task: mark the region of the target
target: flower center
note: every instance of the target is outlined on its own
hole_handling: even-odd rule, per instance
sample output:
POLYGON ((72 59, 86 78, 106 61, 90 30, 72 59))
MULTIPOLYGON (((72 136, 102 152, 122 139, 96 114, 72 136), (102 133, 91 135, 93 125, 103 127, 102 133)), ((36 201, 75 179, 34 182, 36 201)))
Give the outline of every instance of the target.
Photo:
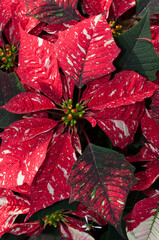
POLYGON ((5 49, 0 48, 0 61, 1 69, 3 69, 7 71, 8 70, 9 70, 14 67, 15 57, 16 59, 17 50, 15 46, 13 45, 11 46, 7 44, 5 47, 5 49))
POLYGON ((67 102, 66 99, 62 106, 63 110, 65 114, 66 115, 62 117, 62 119, 65 123, 66 125, 70 123, 71 126, 75 125, 77 121, 77 118, 81 118, 85 112, 83 109, 84 109, 84 106, 79 104, 78 102, 75 106, 75 108, 73 108, 73 103, 72 99, 69 99, 67 102))
POLYGON ((115 37, 119 36, 122 32, 122 25, 116 24, 115 21, 111 21, 110 20, 109 25, 111 28, 112 33, 114 37, 115 37))
POLYGON ((62 210, 58 210, 53 213, 48 215, 43 219, 45 224, 53 225, 55 228, 57 227, 59 222, 62 220, 67 222, 67 220, 63 215, 63 214, 62 210))

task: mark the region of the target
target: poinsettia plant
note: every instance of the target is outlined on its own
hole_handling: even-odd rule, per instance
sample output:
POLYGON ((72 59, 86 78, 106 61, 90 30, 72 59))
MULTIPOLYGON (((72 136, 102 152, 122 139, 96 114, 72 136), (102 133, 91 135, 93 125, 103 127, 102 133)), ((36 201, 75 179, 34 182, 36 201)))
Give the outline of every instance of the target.
POLYGON ((53 235, 61 234, 64 239, 77 240, 109 239, 148 240, 158 239, 158 209, 159 199, 158 195, 159 157, 159 15, 154 7, 154 2, 150 0, 65 0, 5 0, 0 3, 0 97, 0 136, 1 140, 0 153, 0 204, 1 220, 0 235, 1 239, 27 239, 31 236, 49 232, 53 235))

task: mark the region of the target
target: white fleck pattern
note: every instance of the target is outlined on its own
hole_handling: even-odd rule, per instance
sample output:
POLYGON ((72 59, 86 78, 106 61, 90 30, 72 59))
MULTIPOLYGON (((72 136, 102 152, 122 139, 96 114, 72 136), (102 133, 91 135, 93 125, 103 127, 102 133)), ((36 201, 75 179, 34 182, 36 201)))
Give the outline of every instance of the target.
POLYGON ((83 29, 83 33, 86 37, 87 39, 91 39, 91 37, 88 33, 86 29, 83 29))
POLYGON ((43 39, 39 38, 38 39, 38 45, 39 47, 42 46, 43 42, 43 39))
POLYGON ((5 150, 1 153, 4 154, 11 153, 11 151, 9 150, 5 150))
POLYGON ((110 40, 106 42, 105 41, 104 47, 105 47, 113 42, 113 39, 110 40))
POLYGON ((54 190, 49 182, 47 185, 47 188, 50 194, 53 195, 54 194, 54 190))
POLYGON ((22 185, 25 177, 26 176, 22 175, 22 171, 21 170, 18 174, 17 181, 17 185, 22 185))
POLYGON ((78 43, 77 45, 84 54, 86 54, 84 47, 83 49, 78 43))

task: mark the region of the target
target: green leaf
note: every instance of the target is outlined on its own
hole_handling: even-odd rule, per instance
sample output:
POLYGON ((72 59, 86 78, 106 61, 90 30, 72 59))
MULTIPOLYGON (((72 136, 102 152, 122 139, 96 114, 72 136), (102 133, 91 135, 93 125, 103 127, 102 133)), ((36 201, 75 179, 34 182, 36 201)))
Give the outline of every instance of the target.
POLYGON ((12 235, 14 234, 7 234, 9 233, 5 234, 0 238, 0 240, 16 240, 20 239, 20 236, 12 235))
POLYGON ((121 223, 122 214, 128 194, 130 189, 135 183, 135 179, 133 175, 134 167, 125 160, 124 156, 115 151, 105 148, 97 146, 93 144, 89 144, 85 150, 83 154, 74 164, 69 177, 68 182, 71 186, 72 191, 71 194, 70 202, 75 201, 79 201, 85 204, 89 208, 95 212, 106 220, 116 228, 122 236, 121 223))
MULTIPOLYGON (((25 92, 25 90, 21 84, 16 74, 14 73, 7 74, 1 71, 0 72, 0 106, 2 106, 6 104, 11 98, 18 94, 22 92, 25 92)), ((0 109, 0 128, 5 128, 12 124, 12 123, 21 119, 22 115, 20 115, 14 114, 9 112, 4 109, 0 109)))
POLYGON ((40 210, 32 215, 28 220, 27 222, 30 222, 38 220, 42 220, 42 218, 46 217, 44 216, 51 214, 49 213, 53 213, 58 210, 63 210, 68 209, 69 211, 69 209, 73 211, 76 211, 77 203, 77 202, 72 203, 70 204, 68 200, 64 200, 62 201, 57 202, 50 206, 40 210))
POLYGON ((136 14, 139 15, 142 11, 146 9, 146 8, 149 4, 151 1, 152 0, 136 0, 136 14))
POLYGON ((13 97, 18 94, 22 92, 25 92, 25 90, 22 86, 16 74, 13 72, 9 74, 7 74, 2 71, 0 71, 0 106, 4 105, 13 97))
POLYGON ((7 111, 8 110, 2 109, 0 109, 0 128, 6 128, 16 121, 20 120, 21 119, 23 115, 19 114, 15 114, 7 111))
POLYGON ((147 11, 145 15, 138 24, 131 28, 127 31, 119 36, 117 42, 118 46, 121 48, 121 52, 115 63, 116 67, 121 71, 122 70, 133 70, 137 72, 145 77, 149 80, 152 81, 156 79, 156 72, 159 68, 159 56, 157 56, 152 43, 148 40, 142 38, 151 39, 151 36, 149 20, 149 11, 147 11))
MULTIPOLYGON (((107 231, 103 234, 102 235, 100 238, 100 240, 124 240, 126 239, 124 236, 124 238, 120 235, 119 234, 115 229, 116 228, 112 227, 109 223, 108 226, 108 231, 107 231)), ((122 229, 126 236, 126 224, 124 220, 122 220, 122 229)))
POLYGON ((78 16, 75 10, 76 10, 77 4, 77 0, 44 0, 37 2, 37 0, 25 0, 25 1, 27 8, 27 15, 38 19, 39 21, 48 23, 49 24, 55 24, 69 21, 73 20, 73 19, 78 21, 78 16))

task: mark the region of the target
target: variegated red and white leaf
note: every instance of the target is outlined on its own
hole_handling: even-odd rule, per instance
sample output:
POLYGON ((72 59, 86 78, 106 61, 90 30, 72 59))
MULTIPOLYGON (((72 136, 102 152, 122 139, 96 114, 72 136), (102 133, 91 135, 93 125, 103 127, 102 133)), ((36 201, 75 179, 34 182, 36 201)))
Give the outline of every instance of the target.
POLYGON ((50 132, 40 134, 31 139, 27 141, 19 142, 14 142, 14 138, 13 137, 13 141, 7 144, 3 144, 1 148, 0 157, 0 185, 1 187, 10 188, 14 188, 25 183, 29 184, 30 186, 32 182, 34 177, 40 166, 44 160, 45 159, 48 146, 52 137, 52 131, 48 131, 50 132))
POLYGON ((147 82, 146 79, 137 73, 133 71, 125 71, 118 73, 113 80, 108 82, 109 83, 105 83, 105 88, 102 87, 97 90, 93 96, 88 104, 88 108, 99 110, 105 108, 113 108, 125 105, 128 105, 143 101, 146 97, 151 97, 153 94, 159 87, 158 85, 151 82, 147 82), (98 102, 97 100, 98 97, 98 102))
POLYGON ((157 147, 159 150, 159 125, 154 120, 150 114, 148 110, 146 110, 144 115, 142 119, 141 120, 141 128, 143 133, 145 137, 148 141, 153 147, 157 147))
POLYGON ((121 120, 117 120, 97 119, 97 122, 100 128, 108 135, 112 142, 114 146, 117 146, 123 149, 124 148, 129 144, 133 142, 134 138, 134 134, 135 134, 139 124, 139 121, 135 120, 131 121, 126 120, 126 121, 121 120))
POLYGON ((127 228, 127 235, 129 240, 151 240, 158 239, 159 218, 158 204, 159 202, 159 197, 158 195, 156 196, 151 198, 147 198, 137 202, 133 210, 125 217, 127 228))
POLYGON ((13 194, 10 190, 4 189, 2 190, 1 188, 0 201, 0 212, 1 216, 0 221, 0 237, 4 234, 13 223, 18 215, 21 214, 26 214, 29 210, 30 204, 27 199, 25 199, 19 196, 13 194))
POLYGON ((49 109, 53 109, 56 107, 54 103, 48 98, 42 95, 42 94, 30 92, 24 92, 19 94, 18 94, 10 100, 7 104, 2 107, 3 108, 10 112, 18 114, 22 114, 27 113, 36 112, 49 109))
POLYGON ((104 12, 105 11, 106 11, 108 15, 109 12, 109 9, 111 4, 113 0, 93 0, 95 1, 89 0, 83 0, 83 7, 86 12, 90 15, 97 15, 104 12))
POLYGON ((76 85, 80 88, 87 82, 103 76, 113 72, 115 68, 112 63, 119 53, 120 51, 116 45, 112 35, 110 27, 105 18, 105 13, 85 20, 79 23, 67 30, 60 33, 59 38, 55 45, 57 51, 59 63, 64 73, 72 79, 76 85), (109 55, 109 62, 108 59, 108 53, 109 55))
POLYGON ((71 135, 71 142, 72 146, 76 152, 78 152, 81 156, 82 153, 82 149, 79 136, 78 134, 73 132, 71 135))
POLYGON ((4 146, 6 147, 11 143, 14 141, 14 143, 18 143, 30 140, 31 139, 32 139, 40 134, 47 132, 52 129, 56 126, 58 122, 48 118, 33 118, 29 119, 26 119, 20 120, 14 123, 4 130, 0 135, 0 136, 2 139, 2 147, 4 146))
POLYGON ((40 234, 43 230, 44 228, 45 227, 41 226, 39 221, 34 221, 34 222, 14 224, 8 229, 7 230, 6 232, 9 233, 16 235, 20 235, 25 234, 28 236, 32 236, 40 234))
POLYGON ((115 19, 116 19, 121 16, 121 15, 127 11, 131 8, 135 6, 136 2, 135 0, 113 0, 110 11, 110 16, 114 18, 115 19))
POLYGON ((19 62, 17 72, 21 80, 21 82, 26 84, 36 89, 41 91, 45 94, 52 99, 60 101, 62 96, 62 85, 58 68, 54 44, 42 39, 32 35, 28 34, 21 29, 20 34, 21 32, 21 38, 19 54, 19 62))
POLYGON ((141 191, 146 189, 150 187, 159 177, 159 162, 158 158, 157 160, 150 162, 149 162, 143 166, 147 168, 143 171, 136 173, 135 176, 138 182, 135 186, 132 187, 132 191, 141 191))
POLYGON ((47 155, 46 159, 39 170, 32 184, 31 189, 31 206, 30 211, 27 217, 27 219, 35 212, 56 202, 70 197, 71 189, 67 183, 67 179, 71 170, 72 166, 76 159, 75 151, 72 147, 71 142, 71 136, 68 132, 60 135, 54 136, 52 144, 47 155))

